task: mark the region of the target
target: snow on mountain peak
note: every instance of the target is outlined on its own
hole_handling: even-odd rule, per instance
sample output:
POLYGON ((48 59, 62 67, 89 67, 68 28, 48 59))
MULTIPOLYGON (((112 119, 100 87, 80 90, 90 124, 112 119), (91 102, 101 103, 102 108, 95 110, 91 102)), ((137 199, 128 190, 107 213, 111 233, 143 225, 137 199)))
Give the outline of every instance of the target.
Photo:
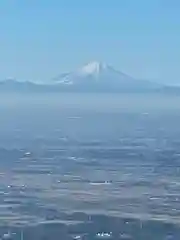
POLYGON ((85 90, 85 89, 89 91, 93 89, 95 90, 108 91, 110 90, 117 91, 118 88, 120 91, 139 90, 156 88, 158 84, 156 84, 146 81, 136 79, 124 73, 113 68, 113 67, 102 62, 94 61, 91 62, 81 67, 74 71, 68 73, 62 74, 54 79, 54 84, 59 84, 73 88, 73 86, 76 90, 78 89, 85 90))
POLYGON ((111 84, 119 79, 123 80, 128 79, 129 79, 129 77, 122 73, 117 71, 112 67, 103 62, 93 61, 92 61, 74 71, 68 73, 62 74, 54 79, 55 82, 58 83, 69 85, 80 84, 86 84, 84 83, 91 84, 89 83, 94 84, 93 83, 97 84, 97 82, 102 82, 102 80, 104 84, 109 84, 111 81, 111 84))
POLYGON ((79 73, 85 75, 90 75, 99 74, 101 71, 106 69, 107 67, 107 65, 103 63, 97 61, 93 61, 89 63, 78 70, 79 73))

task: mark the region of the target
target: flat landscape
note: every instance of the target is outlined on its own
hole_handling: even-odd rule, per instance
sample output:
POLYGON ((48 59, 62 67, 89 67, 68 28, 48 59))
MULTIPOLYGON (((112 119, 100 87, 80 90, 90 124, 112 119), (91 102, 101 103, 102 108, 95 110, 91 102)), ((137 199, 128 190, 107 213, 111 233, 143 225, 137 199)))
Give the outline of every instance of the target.
POLYGON ((0 129, 0 222, 1 226, 29 228, 50 221, 57 221, 62 224, 81 224, 90 220, 95 216, 107 216, 121 219, 130 219, 137 222, 138 229, 143 226, 141 224, 153 221, 163 224, 168 224, 178 229, 169 232, 168 228, 162 228, 161 233, 157 239, 165 239, 165 234, 174 234, 176 240, 180 235, 180 195, 179 191, 180 183, 180 131, 179 127, 180 117, 179 109, 180 97, 169 97, 169 101, 162 96, 120 96, 115 97, 104 95, 98 103, 95 97, 90 96, 83 101, 84 96, 71 96, 60 96, 47 101, 45 95, 40 99, 18 96, 15 101, 3 101, 3 97, 1 97, 0 111, 2 115, 0 129), (143 105, 138 104, 144 99, 143 105))

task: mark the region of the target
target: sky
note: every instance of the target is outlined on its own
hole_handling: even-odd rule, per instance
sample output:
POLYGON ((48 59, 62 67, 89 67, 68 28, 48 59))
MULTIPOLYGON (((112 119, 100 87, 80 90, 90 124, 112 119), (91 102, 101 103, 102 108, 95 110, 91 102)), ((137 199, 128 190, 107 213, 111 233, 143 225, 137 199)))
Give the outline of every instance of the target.
POLYGON ((103 61, 117 69, 136 78, 150 79, 166 83, 180 84, 180 1, 178 0, 37 0, 0 0, 0 80, 7 78, 15 78, 19 80, 25 80, 44 81, 49 80, 62 73, 73 70, 91 61, 103 61))

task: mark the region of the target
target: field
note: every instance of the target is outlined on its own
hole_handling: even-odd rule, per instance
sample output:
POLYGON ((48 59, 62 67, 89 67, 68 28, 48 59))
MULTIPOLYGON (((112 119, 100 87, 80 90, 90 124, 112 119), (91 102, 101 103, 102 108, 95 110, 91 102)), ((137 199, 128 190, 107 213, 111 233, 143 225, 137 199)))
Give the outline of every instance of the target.
MULTIPOLYGON (((180 137, 178 104, 173 105, 179 101, 179 97, 165 98, 145 98, 143 105, 139 105, 144 96, 119 97, 111 97, 107 102, 107 96, 99 100, 98 104, 94 105, 96 98, 91 102, 89 98, 82 102, 82 97, 69 99, 62 96, 57 105, 57 99, 53 99, 48 105, 45 97, 36 102, 26 97, 24 102, 18 96, 15 102, 5 101, 1 103, 0 152, 0 218, 1 226, 26 226, 37 225, 45 221, 58 219, 61 223, 68 223, 66 214, 72 214, 76 212, 94 216, 99 214, 117 217, 121 219, 129 218, 139 222, 156 221, 171 224, 178 227, 180 223, 180 195, 179 191, 180 181, 180 137), (153 105, 157 99, 157 104, 153 105)), ((80 221, 85 219, 72 217, 70 223, 80 221)))

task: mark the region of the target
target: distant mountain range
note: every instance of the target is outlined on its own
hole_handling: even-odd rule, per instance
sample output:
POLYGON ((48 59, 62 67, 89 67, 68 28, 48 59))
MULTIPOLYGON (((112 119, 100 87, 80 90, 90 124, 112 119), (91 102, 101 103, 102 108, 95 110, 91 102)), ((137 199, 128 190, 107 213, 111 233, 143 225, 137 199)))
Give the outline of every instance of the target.
POLYGON ((136 79, 132 77, 114 69, 113 67, 101 62, 94 61, 72 72, 62 74, 54 78, 47 83, 42 83, 40 84, 32 82, 20 82, 16 80, 5 80, 0 82, 0 91, 7 92, 7 91, 30 92, 92 92, 143 92, 166 91, 175 91, 176 87, 168 87, 160 84, 145 80, 136 79))

